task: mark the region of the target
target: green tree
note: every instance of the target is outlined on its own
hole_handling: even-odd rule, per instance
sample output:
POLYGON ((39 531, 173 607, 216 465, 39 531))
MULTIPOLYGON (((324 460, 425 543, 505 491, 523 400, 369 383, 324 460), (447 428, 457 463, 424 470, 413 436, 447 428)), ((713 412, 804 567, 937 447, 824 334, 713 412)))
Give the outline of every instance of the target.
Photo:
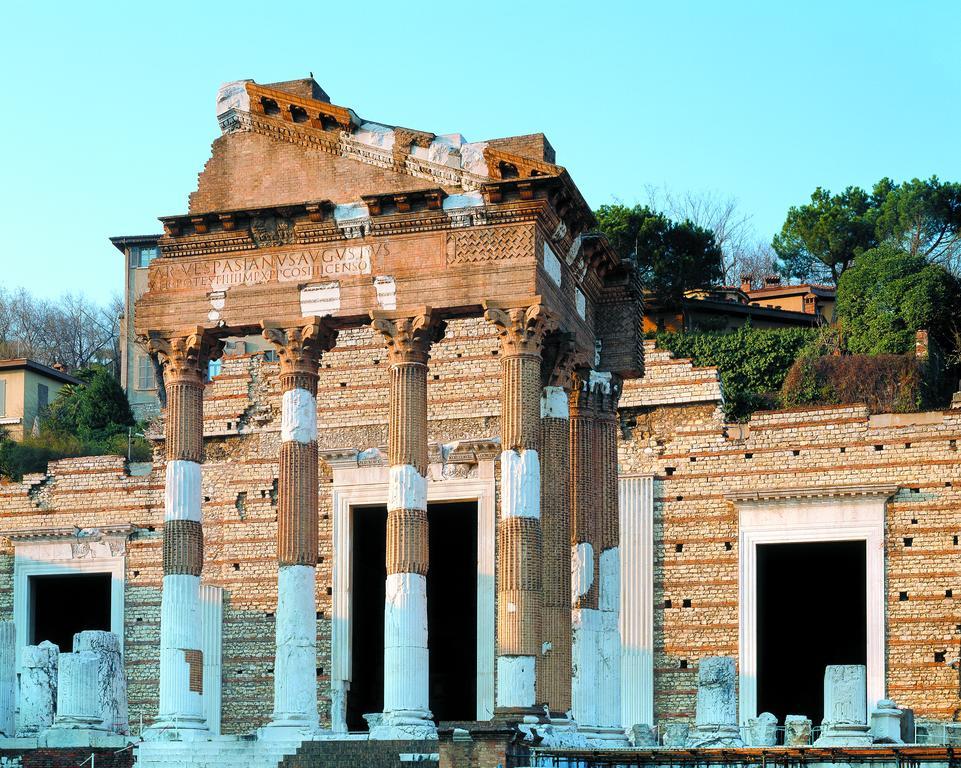
POLYGON ((929 263, 922 254, 906 252, 889 243, 859 255, 858 260, 842 275, 838 284, 835 316, 841 327, 846 348, 851 352, 872 354, 905 353, 913 349, 916 330, 928 329, 935 340, 946 346, 950 343, 955 318, 961 310, 961 281, 940 265, 929 263))
POLYGON ((688 221, 677 222, 645 206, 628 207, 620 204, 603 205, 595 212, 600 229, 608 238, 616 252, 624 259, 632 259, 640 271, 644 287, 667 306, 677 306, 687 290, 708 287, 720 280, 722 273, 722 250, 717 244, 713 233, 688 221))
POLYGON ((781 232, 774 237, 772 245, 781 262, 781 268, 786 277, 794 279, 820 279, 827 275, 835 283, 859 254, 877 245, 875 221, 877 217, 877 200, 858 187, 853 186, 834 196, 826 189, 819 187, 812 194, 810 203, 790 208, 781 232))
POLYGON ((81 384, 63 386, 51 407, 45 425, 49 430, 60 434, 76 436, 86 440, 102 441, 127 431, 135 422, 127 397, 119 383, 110 373, 106 367, 98 366, 78 372, 77 376, 82 380, 81 384))
POLYGON ((930 261, 956 267, 961 253, 961 183, 942 183, 935 175, 927 180, 914 179, 897 185, 887 179, 882 179, 875 187, 874 196, 878 203, 876 234, 879 240, 891 242, 912 255, 922 256, 930 261))

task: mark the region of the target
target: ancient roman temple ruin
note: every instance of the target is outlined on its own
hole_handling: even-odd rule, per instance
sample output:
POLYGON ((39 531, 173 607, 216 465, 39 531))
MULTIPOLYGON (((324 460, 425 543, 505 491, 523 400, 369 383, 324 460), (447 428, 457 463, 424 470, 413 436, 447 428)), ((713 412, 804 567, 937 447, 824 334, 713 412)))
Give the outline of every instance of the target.
POLYGON ((162 371, 163 412, 154 425, 155 461, 133 466, 117 456, 70 459, 0 489, 4 549, 0 553, 0 754, 25 764, 42 751, 107 749, 116 765, 357 765, 524 766, 801 760, 948 764, 959 712, 957 581, 961 518, 958 479, 961 408, 921 414, 869 414, 861 405, 759 413, 747 424, 725 424, 718 373, 673 357, 643 337, 640 276, 598 233, 591 210, 543 134, 476 141, 364 120, 309 80, 269 84, 230 82, 216 96, 220 131, 185 213, 161 217, 164 235, 131 319, 143 350, 162 371), (784 625, 805 652, 784 645, 784 625))

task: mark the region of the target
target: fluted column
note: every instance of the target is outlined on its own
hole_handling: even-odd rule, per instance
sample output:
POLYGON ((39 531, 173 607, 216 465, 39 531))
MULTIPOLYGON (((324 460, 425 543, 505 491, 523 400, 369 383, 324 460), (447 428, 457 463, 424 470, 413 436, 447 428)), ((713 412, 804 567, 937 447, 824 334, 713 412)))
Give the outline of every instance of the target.
POLYGON ((503 716, 539 714, 536 683, 538 659, 543 651, 542 628, 543 593, 542 588, 541 470, 539 453, 541 438, 540 412, 542 345, 551 325, 544 307, 536 300, 521 306, 504 306, 485 301, 485 318, 496 327, 501 343, 502 372, 501 387, 501 509, 498 522, 497 597, 497 690, 495 713, 503 716))
POLYGON ((274 710, 270 728, 311 732, 319 728, 316 670, 317 642, 315 575, 318 552, 318 496, 317 393, 318 371, 321 356, 333 347, 337 335, 329 320, 314 317, 289 324, 263 323, 263 335, 278 351, 282 400, 277 523, 278 596, 275 618, 274 710))
POLYGON ((537 700, 546 704, 552 714, 561 718, 571 707, 571 542, 569 408, 568 398, 571 385, 575 353, 572 334, 550 334, 543 350, 542 376, 544 385, 541 395, 541 517, 543 536, 542 574, 543 595, 542 624, 543 657, 537 668, 537 700))
POLYGON ((53 728, 92 729, 103 730, 98 697, 99 685, 99 660, 95 653, 83 652, 65 653, 59 654, 59 671, 57 695, 57 712, 53 728))
POLYGON ((160 704, 158 720, 152 728, 153 732, 168 734, 172 731, 206 733, 203 705, 203 663, 200 602, 200 578, 203 562, 201 467, 203 448, 203 393, 209 361, 221 355, 223 343, 206 335, 201 327, 191 332, 169 338, 151 336, 148 349, 159 357, 163 370, 167 397, 165 447, 166 458, 160 653, 160 704))
POLYGON ((389 465, 385 611, 384 690, 384 726, 371 733, 374 738, 424 737, 435 733, 429 706, 429 680, 426 583, 428 567, 427 482, 427 367, 430 345, 443 334, 444 326, 425 307, 413 312, 371 312, 372 327, 384 337, 388 351, 389 369, 388 461, 389 465))

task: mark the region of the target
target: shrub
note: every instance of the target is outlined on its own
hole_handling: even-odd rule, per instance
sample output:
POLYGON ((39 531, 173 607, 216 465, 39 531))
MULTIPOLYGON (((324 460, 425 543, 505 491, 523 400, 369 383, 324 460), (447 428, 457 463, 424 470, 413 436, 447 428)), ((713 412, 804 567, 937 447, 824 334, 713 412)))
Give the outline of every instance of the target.
POLYGON ((833 355, 816 357, 804 355, 793 364, 784 381, 781 394, 783 403, 788 406, 865 403, 871 412, 911 412, 921 408, 923 383, 920 363, 911 355, 833 355))
POLYGON ((728 419, 745 420, 753 411, 763 408, 776 407, 780 390, 787 372, 795 361, 809 346, 825 344, 830 332, 820 329, 803 328, 759 329, 745 326, 730 332, 715 331, 674 333, 660 333, 655 336, 658 346, 671 352, 677 357, 690 358, 695 366, 717 366, 725 398, 725 414, 728 419))
POLYGON ((128 430, 135 422, 126 395, 119 383, 104 366, 99 366, 77 372, 83 383, 63 386, 52 404, 44 424, 51 430, 63 434, 78 435, 85 439, 103 441, 120 434, 126 435, 128 430))

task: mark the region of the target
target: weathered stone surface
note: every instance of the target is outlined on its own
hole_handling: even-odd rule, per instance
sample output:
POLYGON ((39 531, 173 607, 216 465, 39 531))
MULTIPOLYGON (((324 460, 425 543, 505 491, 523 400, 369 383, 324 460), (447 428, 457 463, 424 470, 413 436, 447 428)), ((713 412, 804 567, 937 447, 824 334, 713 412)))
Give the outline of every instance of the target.
POLYGON ((98 681, 97 698, 102 720, 102 728, 123 735, 129 733, 127 691, 126 678, 120 648, 119 638, 113 633, 105 631, 89 630, 75 634, 73 644, 74 652, 89 652, 95 654, 98 660, 98 681))
POLYGON ((800 715, 787 715, 785 719, 785 731, 784 746, 806 746, 811 744, 812 730, 812 721, 807 717, 800 715))
POLYGON ((628 739, 632 747, 653 747, 657 745, 656 737, 652 728, 646 724, 633 724, 627 731, 628 739))
POLYGON ((51 726, 55 718, 57 696, 59 648, 48 640, 36 645, 23 647, 20 680, 19 719, 16 735, 30 737, 51 726))
POLYGON ((739 746, 743 744, 737 723, 736 678, 736 666, 734 657, 705 657, 699 661, 695 733, 691 735, 688 744, 693 747, 720 746, 739 746))
POLYGON ((901 730, 901 721, 902 715, 901 710, 897 708, 894 701, 887 699, 878 700, 877 706, 870 714, 870 728, 872 737, 875 743, 893 744, 902 743, 901 730))
POLYGON ((690 729, 688 722, 669 722, 663 728, 663 735, 662 739, 664 747, 683 747, 687 745, 690 729))
POLYGON ((871 740, 867 723, 866 698, 866 667, 862 665, 830 665, 825 669, 824 684, 824 716, 821 735, 815 743, 816 746, 860 746, 870 744, 871 740))
POLYGON ((60 654, 58 662, 59 666, 57 697, 57 712, 53 727, 59 729, 75 729, 102 730, 99 695, 99 671, 100 661, 98 655, 90 651, 60 654))
POLYGON ((748 746, 759 747, 775 746, 777 742, 777 720, 776 716, 768 712, 763 712, 756 718, 752 718, 748 719, 747 736, 748 746))

